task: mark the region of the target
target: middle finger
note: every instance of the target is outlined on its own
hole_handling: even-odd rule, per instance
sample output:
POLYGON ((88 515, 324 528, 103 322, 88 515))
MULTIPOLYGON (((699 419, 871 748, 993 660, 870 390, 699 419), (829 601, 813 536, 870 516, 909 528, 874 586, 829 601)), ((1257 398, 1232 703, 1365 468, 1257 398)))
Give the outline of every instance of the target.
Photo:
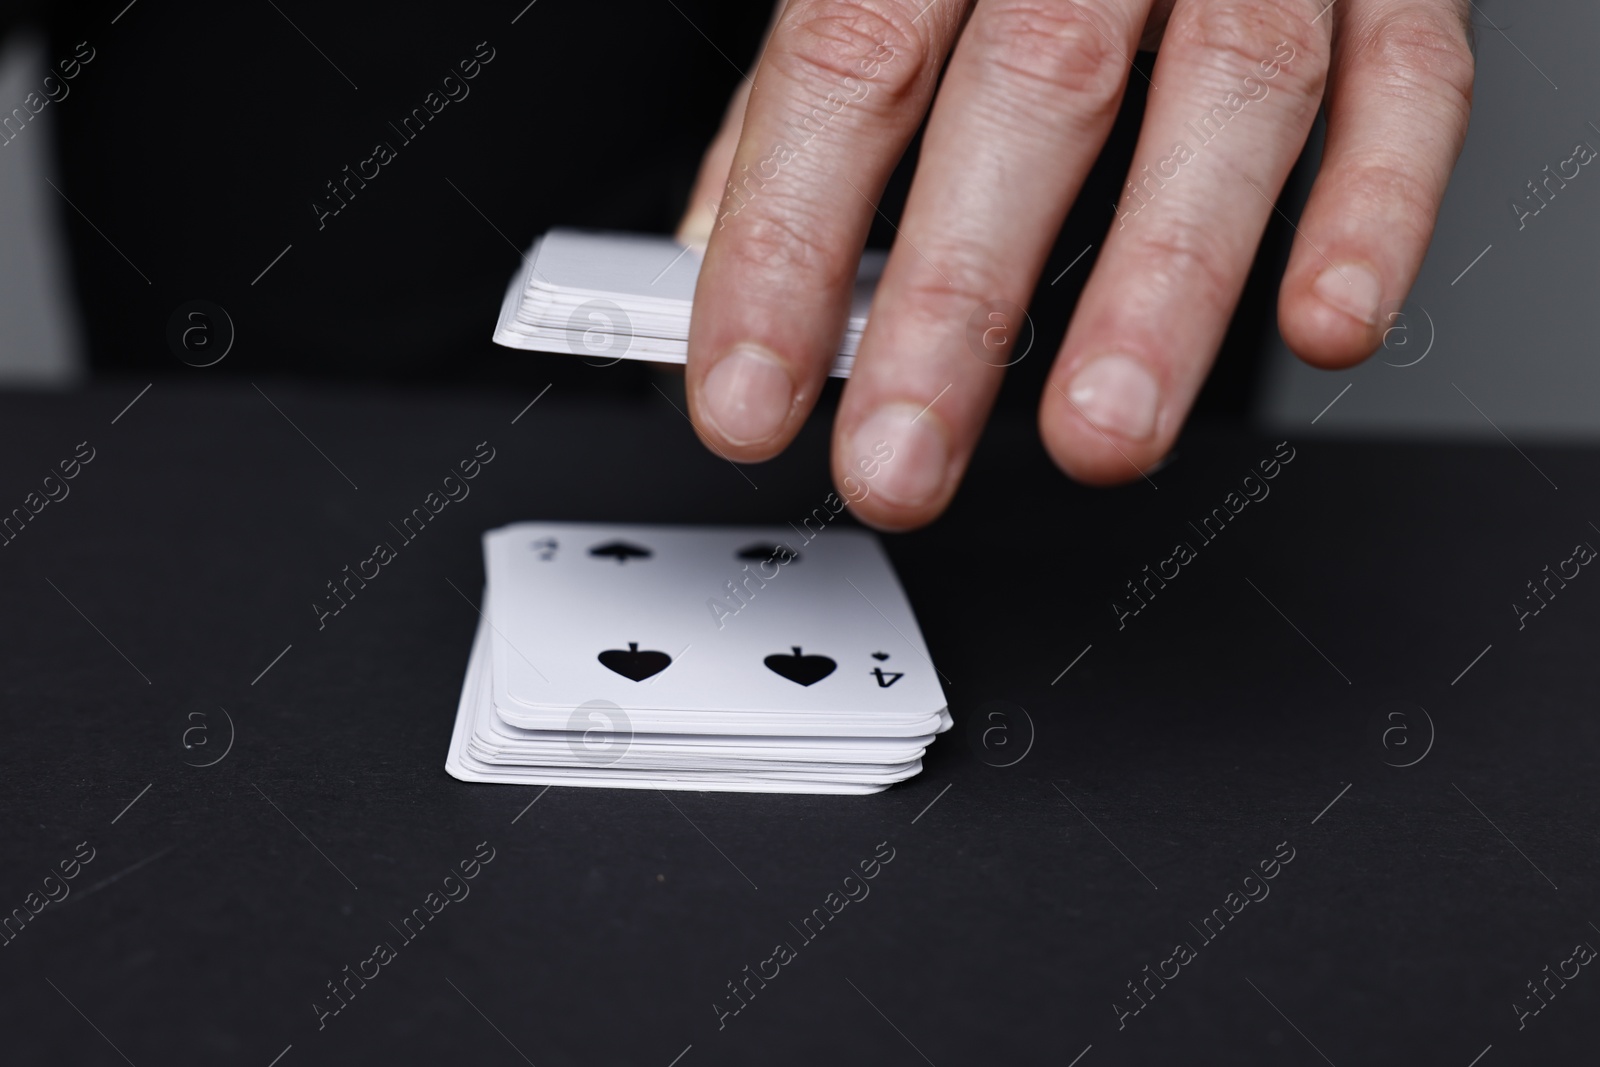
POLYGON ((843 490, 856 483, 857 463, 886 444, 894 450, 854 509, 863 520, 888 529, 927 523, 945 506, 960 480, 993 400, 1002 372, 1022 331, 1021 313, 1068 209, 1114 122, 1150 0, 980 0, 957 46, 927 126, 920 165, 835 425, 834 476, 843 490))

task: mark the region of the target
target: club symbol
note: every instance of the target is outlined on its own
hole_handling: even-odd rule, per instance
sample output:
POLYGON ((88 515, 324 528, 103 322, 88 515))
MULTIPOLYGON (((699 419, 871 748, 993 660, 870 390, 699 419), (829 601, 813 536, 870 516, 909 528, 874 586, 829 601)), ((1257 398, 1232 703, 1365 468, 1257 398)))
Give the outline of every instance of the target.
POLYGON ((818 654, 803 654, 800 646, 792 646, 792 654, 775 654, 765 657, 764 664, 772 671, 787 679, 803 686, 809 686, 829 676, 836 668, 837 664, 832 658, 818 654))
POLYGON ((631 559, 647 559, 653 555, 652 551, 648 548, 622 541, 613 541, 592 547, 589 551, 589 555, 599 558, 613 558, 620 564, 624 564, 631 559))
POLYGON ((672 662, 671 656, 661 651, 649 650, 640 651, 637 642, 628 642, 628 650, 612 649, 602 651, 597 658, 601 664, 616 673, 637 682, 651 677, 666 669, 672 662))

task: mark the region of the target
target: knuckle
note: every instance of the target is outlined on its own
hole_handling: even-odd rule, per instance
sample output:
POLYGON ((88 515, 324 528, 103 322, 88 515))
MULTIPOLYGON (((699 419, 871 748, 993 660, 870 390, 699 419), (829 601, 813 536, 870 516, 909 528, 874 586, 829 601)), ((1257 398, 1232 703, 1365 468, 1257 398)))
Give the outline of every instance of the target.
POLYGON ((896 294, 899 300, 899 311, 913 321, 940 327, 959 328, 965 324, 975 308, 1010 292, 994 282, 992 273, 975 268, 962 269, 952 266, 953 260, 948 256, 935 260, 942 263, 938 270, 948 277, 922 270, 896 294))
POLYGON ((1368 26, 1357 48, 1365 57, 1362 63, 1375 65, 1384 80, 1397 91, 1412 96, 1419 88, 1443 98, 1458 107, 1462 119, 1470 106, 1475 72, 1475 65, 1470 45, 1458 22, 1432 10, 1419 9, 1391 15, 1368 26))
POLYGON ((1149 289, 1159 293, 1173 294, 1186 290, 1199 290, 1220 306, 1230 306, 1237 297, 1239 280, 1227 278, 1224 265, 1227 261, 1226 250, 1220 247, 1221 239, 1200 219, 1169 218, 1160 226, 1140 227, 1137 234, 1129 232, 1134 258, 1145 267, 1140 273, 1149 289))
POLYGON ((1026 95, 1052 101, 1062 98, 1077 110, 1088 106, 1098 112, 1115 109, 1128 69, 1127 52, 1115 42, 1129 38, 1125 17, 1113 15, 1094 3, 1019 0, 981 9, 973 29, 991 64, 1012 82, 1021 83, 1026 95))
POLYGON ((1273 87, 1306 99, 1320 99, 1328 67, 1330 47, 1325 35, 1288 6, 1269 0, 1222 0, 1168 27, 1168 33, 1186 51, 1199 56, 1202 63, 1221 65, 1230 78, 1237 78, 1242 67, 1249 76, 1274 78, 1273 87))
POLYGON ((829 291, 849 284, 854 276, 854 263, 848 263, 849 257, 836 254, 826 241, 823 228, 810 209, 795 204, 770 202, 738 218, 738 227, 725 247, 737 277, 783 289, 793 289, 800 278, 805 286, 819 286, 829 291))
POLYGON ((785 32, 778 37, 764 63, 771 62, 800 85, 838 96, 846 101, 866 98, 865 83, 891 105, 912 95, 925 81, 925 72, 932 59, 932 47, 914 21, 914 12, 895 0, 815 0, 796 7, 785 32))
POLYGON ((1433 187, 1434 177, 1400 161, 1352 160, 1347 163, 1339 177, 1343 209, 1350 217, 1381 223, 1390 240, 1399 239, 1425 244, 1429 238, 1442 189, 1433 187))

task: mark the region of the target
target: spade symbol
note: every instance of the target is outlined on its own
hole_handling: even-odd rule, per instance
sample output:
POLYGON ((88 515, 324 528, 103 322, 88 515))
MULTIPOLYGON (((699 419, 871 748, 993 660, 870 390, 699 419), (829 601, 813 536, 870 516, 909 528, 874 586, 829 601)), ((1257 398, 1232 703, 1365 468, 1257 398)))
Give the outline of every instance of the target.
POLYGON ((613 649, 602 651, 598 656, 599 662, 611 671, 637 682, 658 674, 671 664, 672 658, 664 652, 651 650, 639 651, 637 642, 630 642, 627 650, 613 649))
POLYGON ((736 554, 739 559, 751 561, 773 561, 779 563, 787 563, 799 561, 800 554, 784 544, 756 543, 743 548, 736 554))
POLYGON ((890 658, 888 653, 879 651, 871 654, 872 658, 881 662, 890 658))
POLYGON ((826 656, 817 654, 805 655, 799 646, 792 646, 792 654, 775 654, 765 657, 764 662, 768 668, 783 677, 804 686, 810 686, 831 674, 836 669, 836 661, 826 656))
POLYGON ((645 559, 652 556, 652 551, 645 547, 622 541, 614 541, 593 547, 588 551, 591 556, 599 558, 614 558, 620 565, 631 559, 645 559))

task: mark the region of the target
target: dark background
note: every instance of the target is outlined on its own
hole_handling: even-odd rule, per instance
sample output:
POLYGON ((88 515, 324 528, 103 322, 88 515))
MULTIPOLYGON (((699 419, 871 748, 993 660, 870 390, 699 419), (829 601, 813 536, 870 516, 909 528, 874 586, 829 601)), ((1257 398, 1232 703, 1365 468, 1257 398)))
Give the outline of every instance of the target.
MULTIPOLYGON (((533 237, 556 225, 671 233, 742 66, 754 58, 769 12, 760 2, 537 3, 511 24, 521 5, 419 2, 297 11, 254 4, 140 3, 111 24, 127 0, 98 5, 40 5, 52 57, 66 57, 84 39, 96 50, 57 115, 62 190, 73 206, 57 203, 67 230, 92 369, 170 374, 180 371, 165 340, 167 322, 177 307, 199 297, 226 308, 239 335, 218 376, 289 372, 365 380, 526 384, 536 378, 599 391, 648 390, 649 370, 631 365, 602 378, 557 357, 498 349, 488 341, 507 281, 533 237), (450 104, 409 144, 391 130, 481 42, 496 51, 461 102, 450 104), (399 154, 337 214, 320 221, 312 205, 383 139, 399 154), (259 282, 251 283, 286 246, 293 246, 259 282)), ((1031 307, 1040 352, 1054 352, 1096 251, 1055 287, 1047 283, 1106 232, 1132 150, 1148 83, 1133 76, 1121 122, 1062 234, 1031 307)), ((1291 232, 1275 215, 1234 331, 1201 404, 1202 417, 1243 418, 1250 402, 1291 232)), ((1000 409, 1030 420, 1049 360, 1039 358, 1011 373, 1000 409)), ((883 200, 884 215, 897 218, 915 162, 915 145, 883 200)), ((894 232, 880 216, 870 243, 887 248, 894 232)))

